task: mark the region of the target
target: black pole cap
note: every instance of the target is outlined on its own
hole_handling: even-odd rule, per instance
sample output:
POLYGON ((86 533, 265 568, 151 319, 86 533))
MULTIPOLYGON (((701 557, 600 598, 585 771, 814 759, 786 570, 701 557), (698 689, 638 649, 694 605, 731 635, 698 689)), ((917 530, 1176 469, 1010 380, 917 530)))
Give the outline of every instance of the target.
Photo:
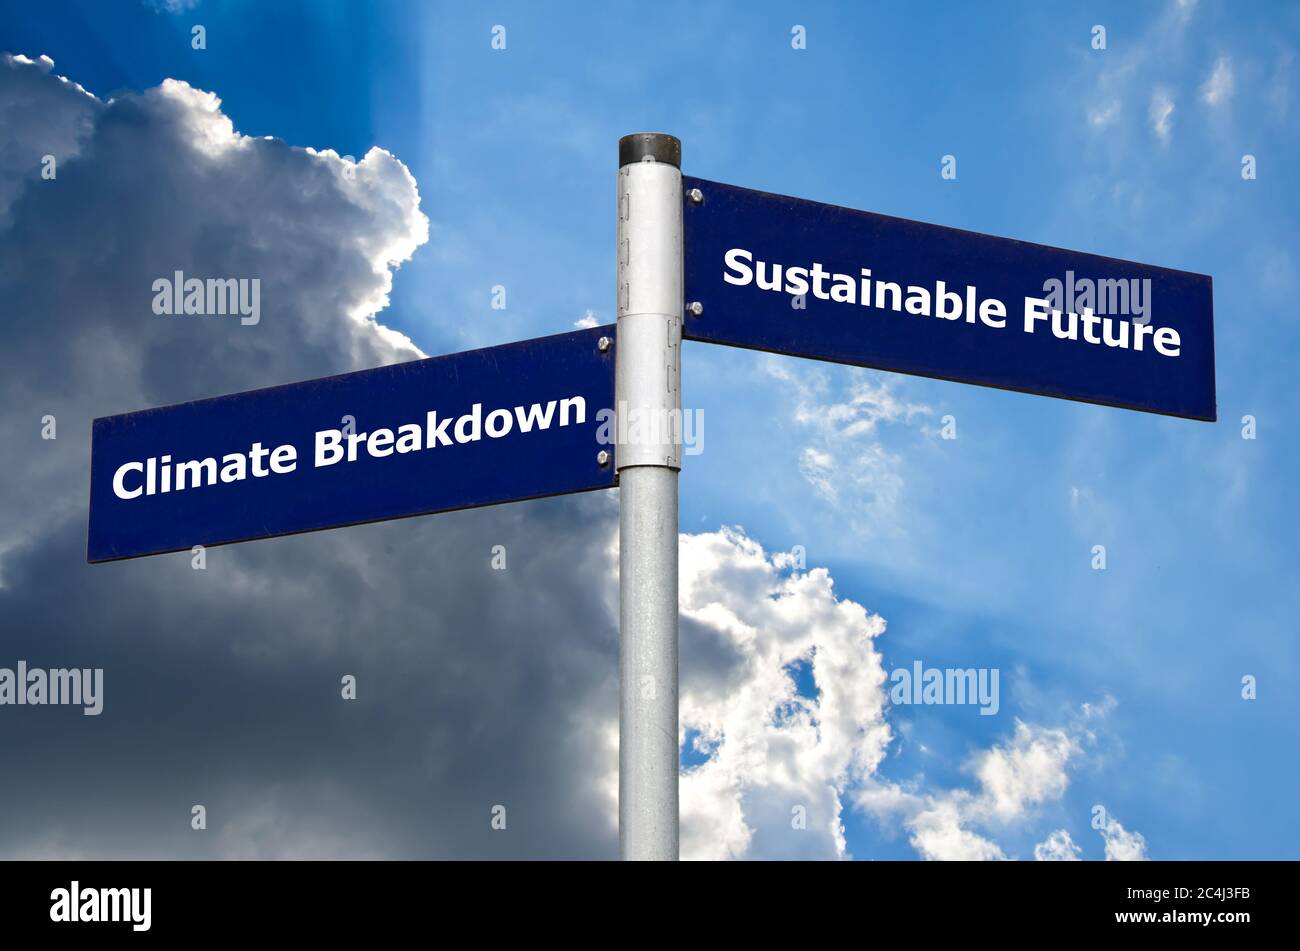
POLYGON ((674 136, 662 133, 637 133, 624 136, 619 140, 619 166, 637 163, 651 158, 655 161, 669 164, 676 168, 681 169, 681 141, 674 136))

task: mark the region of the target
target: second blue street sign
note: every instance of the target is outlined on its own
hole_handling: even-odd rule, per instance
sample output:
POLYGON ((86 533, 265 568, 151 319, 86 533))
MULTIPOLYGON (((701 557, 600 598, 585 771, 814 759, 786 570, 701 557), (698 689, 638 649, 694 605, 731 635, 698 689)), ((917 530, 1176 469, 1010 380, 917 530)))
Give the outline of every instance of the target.
POLYGON ((880 215, 687 177, 683 179, 685 247, 685 338, 1201 420, 1216 419, 1211 278, 1201 275, 880 215))

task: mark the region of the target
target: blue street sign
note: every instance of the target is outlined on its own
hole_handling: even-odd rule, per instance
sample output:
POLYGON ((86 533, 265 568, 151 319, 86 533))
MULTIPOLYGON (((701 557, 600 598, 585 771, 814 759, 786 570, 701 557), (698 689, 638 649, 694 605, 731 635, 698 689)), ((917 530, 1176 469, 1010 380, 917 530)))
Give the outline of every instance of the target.
POLYGON ((1211 278, 1205 276, 869 213, 685 177, 685 297, 703 307, 698 314, 686 313, 685 338, 1202 420, 1216 419, 1211 278))
POLYGON ((93 425, 88 560, 97 562, 609 487, 615 484, 614 446, 600 434, 614 403, 614 349, 598 345, 602 336, 614 341, 615 327, 608 326, 95 420, 93 425), (602 466, 598 452, 609 452, 602 466))

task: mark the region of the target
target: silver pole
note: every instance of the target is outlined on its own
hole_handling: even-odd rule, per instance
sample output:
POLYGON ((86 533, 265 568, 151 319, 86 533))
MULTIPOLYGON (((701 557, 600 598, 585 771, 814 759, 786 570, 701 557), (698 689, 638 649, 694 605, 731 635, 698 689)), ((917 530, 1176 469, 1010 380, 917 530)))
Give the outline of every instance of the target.
POLYGON ((645 133, 622 137, 619 143, 616 386, 618 432, 616 462, 619 479, 620 525, 620 699, 619 820, 621 857, 630 860, 676 860, 679 856, 678 772, 678 476, 680 461, 680 359, 683 306, 683 241, 680 142, 669 134, 645 133))

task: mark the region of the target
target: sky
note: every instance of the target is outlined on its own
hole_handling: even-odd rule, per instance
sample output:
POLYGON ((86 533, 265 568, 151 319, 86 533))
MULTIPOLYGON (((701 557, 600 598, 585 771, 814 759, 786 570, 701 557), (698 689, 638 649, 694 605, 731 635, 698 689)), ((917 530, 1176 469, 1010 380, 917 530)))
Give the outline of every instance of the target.
POLYGON ((703 413, 703 452, 686 457, 681 477, 682 853, 689 858, 1020 859, 1300 858, 1293 800, 1300 726, 1296 525, 1297 173, 1300 7, 1209 2, 1036 4, 236 2, 5 2, 0 25, 0 439, 0 663, 104 668, 104 712, 0 705, 0 855, 8 857, 614 857, 617 853, 617 497, 609 491, 212 549, 201 572, 185 553, 93 567, 84 558, 90 420, 96 417, 613 322, 616 144, 623 133, 658 129, 680 137, 687 175, 1213 276, 1219 421, 1189 421, 688 342, 683 349, 683 404, 703 413), (161 320, 149 310, 151 280, 176 271, 262 278, 264 319, 256 326, 161 320), (999 708, 891 703, 888 678, 914 665, 999 671, 999 708), (340 697, 342 676, 356 676, 357 700, 340 697), (507 570, 490 567, 495 544, 509 551, 507 570), (41 439, 43 416, 57 418, 57 439, 41 439))

